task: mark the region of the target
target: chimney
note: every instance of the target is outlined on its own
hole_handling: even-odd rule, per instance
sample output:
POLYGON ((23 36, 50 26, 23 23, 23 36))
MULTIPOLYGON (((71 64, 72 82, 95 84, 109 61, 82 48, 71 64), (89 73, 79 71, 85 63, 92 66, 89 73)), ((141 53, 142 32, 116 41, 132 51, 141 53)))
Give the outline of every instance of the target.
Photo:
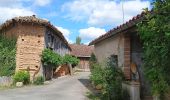
POLYGON ((36 15, 31 15, 34 17, 36 17, 36 15))

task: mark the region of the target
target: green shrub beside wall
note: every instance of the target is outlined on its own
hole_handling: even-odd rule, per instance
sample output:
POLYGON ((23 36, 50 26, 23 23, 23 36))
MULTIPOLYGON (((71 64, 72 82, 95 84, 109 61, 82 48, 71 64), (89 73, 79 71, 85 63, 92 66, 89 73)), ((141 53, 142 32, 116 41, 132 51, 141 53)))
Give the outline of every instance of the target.
POLYGON ((138 24, 138 32, 142 41, 143 45, 143 49, 144 53, 143 52, 144 62, 144 72, 151 86, 151 88, 153 96, 160 97, 159 99, 164 99, 165 94, 169 91, 170 87, 170 79, 169 75, 170 69, 170 26, 170 0, 153 0, 155 1, 152 6, 152 10, 151 12, 146 14, 145 17, 145 18, 142 22, 138 24))
POLYGON ((16 72, 13 78, 14 82, 14 83, 19 82, 23 82, 23 84, 29 84, 30 82, 30 75, 28 71, 20 71, 16 72))
POLYGON ((101 93, 99 98, 102 100, 129 100, 128 98, 124 98, 124 96, 128 97, 127 93, 124 93, 126 92, 122 89, 122 85, 123 79, 124 79, 123 74, 121 70, 117 65, 117 64, 116 60, 112 57, 108 58, 110 59, 107 59, 108 62, 107 63, 103 65, 95 63, 91 64, 92 65, 91 68, 92 68, 91 70, 91 74, 90 78, 92 82, 92 84, 96 86, 98 85, 102 85, 101 93))
POLYGON ((33 83, 36 85, 43 85, 45 80, 43 76, 39 76, 37 77, 36 77, 33 83))
POLYGON ((104 70, 100 64, 95 63, 94 65, 93 63, 93 69, 91 71, 90 80, 91 80, 93 85, 96 85, 103 84, 103 78, 104 70))
POLYGON ((16 38, 12 37, 13 38, 8 38, 4 36, 1 34, 0 35, 0 76, 11 76, 15 73, 16 63, 15 57, 16 55, 16 38))

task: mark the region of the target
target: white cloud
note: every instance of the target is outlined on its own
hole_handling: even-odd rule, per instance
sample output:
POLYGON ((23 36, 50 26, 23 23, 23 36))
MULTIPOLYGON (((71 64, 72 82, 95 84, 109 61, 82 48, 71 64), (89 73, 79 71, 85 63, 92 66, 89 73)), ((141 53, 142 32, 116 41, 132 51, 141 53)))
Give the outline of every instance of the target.
POLYGON ((17 16, 29 16, 35 14, 34 12, 28 9, 20 8, 14 8, 0 7, 0 13, 1 11, 0 15, 1 19, 0 18, 0 23, 4 22, 5 20, 10 19, 17 16))
POLYGON ((82 39, 83 40, 89 40, 87 41, 91 40, 90 41, 100 36, 101 35, 105 34, 106 33, 105 29, 98 28, 92 27, 91 27, 84 29, 80 29, 79 32, 80 34, 79 35, 82 39))
POLYGON ((74 43, 71 39, 67 38, 65 39, 69 42, 67 43, 71 43, 70 44, 74 43))
POLYGON ((69 37, 70 33, 70 31, 69 30, 62 27, 56 26, 57 29, 62 32, 65 37, 69 37))
POLYGON ((1 0, 0 3, 0 13, 1 11, 0 16, 0 23, 4 22, 5 20, 10 19, 13 17, 20 16, 29 16, 35 14, 32 10, 26 7, 23 7, 23 3, 25 2, 29 2, 31 0, 1 0))
MULTIPOLYGON (((30 16, 37 13, 35 13, 35 12, 31 10, 31 7, 35 6, 33 5, 38 6, 44 6, 51 3, 52 0, 0 0, 0 23, 4 22, 5 20, 10 19, 17 16, 30 16), (32 4, 28 6, 24 6, 24 3, 29 3, 32 4)), ((54 13, 53 14, 54 16, 54 13)))
MULTIPOLYGON (((76 1, 66 3, 62 6, 62 10, 68 13, 68 15, 66 15, 66 18, 70 18, 71 20, 78 21, 87 20, 87 23, 92 26, 98 26, 113 25, 118 25, 122 23, 122 6, 121 2, 118 3, 117 1, 113 0, 114 1, 108 0, 74 0, 76 1)), ((129 20, 131 18, 142 11, 143 8, 150 7, 150 3, 149 1, 135 0, 125 0, 123 6, 124 4, 124 9, 125 21, 129 20)))
POLYGON ((35 0, 34 4, 38 6, 43 6, 47 5, 51 3, 51 0, 35 0))
POLYGON ((69 39, 69 35, 71 34, 69 30, 62 27, 56 26, 57 29, 62 32, 64 36, 69 43, 73 43, 73 41, 69 39))
POLYGON ((89 45, 90 42, 86 42, 83 44, 88 45, 89 45))

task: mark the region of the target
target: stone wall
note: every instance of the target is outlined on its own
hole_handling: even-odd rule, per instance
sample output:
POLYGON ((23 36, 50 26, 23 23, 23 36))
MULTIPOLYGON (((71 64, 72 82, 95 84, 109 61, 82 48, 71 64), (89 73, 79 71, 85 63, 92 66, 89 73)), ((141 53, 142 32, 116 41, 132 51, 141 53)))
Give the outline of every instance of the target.
POLYGON ((12 77, 5 76, 1 76, 3 77, 0 77, 0 86, 10 86, 12 83, 13 82, 12 77))
MULTIPOLYGON (((123 89, 127 91, 129 96, 130 96, 130 100, 141 100, 140 97, 140 83, 136 82, 130 82, 126 83, 122 83, 122 85, 123 89)), ((126 99, 128 100, 128 98, 126 99)))

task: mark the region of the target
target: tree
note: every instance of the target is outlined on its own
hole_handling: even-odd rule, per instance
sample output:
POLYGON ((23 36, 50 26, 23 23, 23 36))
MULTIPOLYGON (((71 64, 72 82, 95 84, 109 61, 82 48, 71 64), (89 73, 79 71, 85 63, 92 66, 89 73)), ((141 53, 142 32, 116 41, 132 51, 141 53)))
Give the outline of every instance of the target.
POLYGON ((170 69, 170 60, 169 62, 170 56, 170 12, 170 0, 155 0, 157 1, 153 3, 153 7, 152 11, 146 14, 144 21, 141 22, 138 26, 139 33, 142 41, 143 41, 144 55, 144 62, 145 72, 147 77, 150 82, 152 90, 153 95, 157 95, 158 96, 163 97, 164 95, 167 91, 170 85, 170 79, 169 75, 170 69))
POLYGON ((94 53, 92 53, 90 59, 89 58, 90 69, 93 69, 93 66, 97 63, 97 59, 94 53))
POLYGON ((80 46, 81 42, 81 37, 77 36, 79 37, 76 37, 76 44, 79 44, 80 46))
POLYGON ((96 63, 97 61, 97 59, 94 53, 92 53, 90 58, 90 62, 92 62, 96 63))

